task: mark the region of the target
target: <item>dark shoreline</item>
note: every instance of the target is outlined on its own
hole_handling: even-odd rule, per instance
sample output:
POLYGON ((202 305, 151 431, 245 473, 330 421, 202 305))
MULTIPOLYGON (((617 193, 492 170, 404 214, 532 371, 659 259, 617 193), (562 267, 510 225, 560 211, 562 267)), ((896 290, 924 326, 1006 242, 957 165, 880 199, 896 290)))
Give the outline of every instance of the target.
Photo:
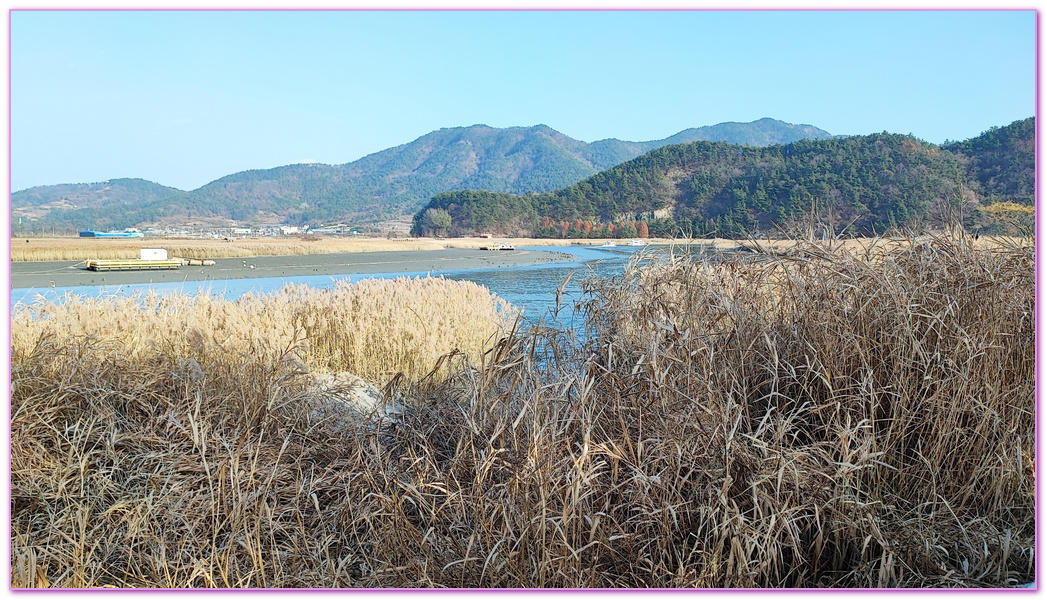
POLYGON ((317 275, 339 275, 393 273, 408 273, 524 266, 574 259, 571 255, 553 250, 486 251, 469 249, 450 248, 441 250, 421 250, 270 256, 216 259, 214 266, 186 266, 172 270, 118 271, 100 272, 85 270, 83 261, 11 262, 11 289, 23 289, 194 281, 205 281, 275 277, 295 277, 317 275))

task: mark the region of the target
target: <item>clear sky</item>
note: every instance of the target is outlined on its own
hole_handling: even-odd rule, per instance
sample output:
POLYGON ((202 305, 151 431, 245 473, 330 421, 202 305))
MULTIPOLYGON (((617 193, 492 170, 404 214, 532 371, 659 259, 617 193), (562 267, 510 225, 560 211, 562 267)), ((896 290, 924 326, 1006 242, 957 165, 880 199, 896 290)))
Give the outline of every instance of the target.
POLYGON ((11 15, 11 190, 51 184, 92 182, 121 177, 139 177, 182 189, 194 189, 229 173, 308 161, 339 164, 410 141, 438 128, 484 124, 497 127, 545 125, 587 143, 606 138, 641 141, 665 138, 686 128, 767 117, 817 126, 833 134, 910 133, 931 143, 963 139, 1035 114, 1036 17, 1034 11, 828 11, 485 11, 265 11, 13 11, 11 15))

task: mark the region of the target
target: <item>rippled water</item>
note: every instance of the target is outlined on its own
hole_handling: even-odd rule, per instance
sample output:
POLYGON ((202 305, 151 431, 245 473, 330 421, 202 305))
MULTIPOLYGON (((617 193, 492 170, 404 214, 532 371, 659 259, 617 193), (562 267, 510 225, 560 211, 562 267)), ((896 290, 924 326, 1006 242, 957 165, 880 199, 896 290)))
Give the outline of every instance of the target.
POLYGON ((485 270, 481 272, 468 271, 446 274, 447 278, 473 281, 485 286, 498 296, 505 299, 515 306, 523 308, 527 318, 533 320, 552 310, 555 305, 555 290, 571 275, 566 287, 564 304, 570 306, 572 300, 580 299, 582 281, 589 275, 608 277, 622 274, 628 261, 640 248, 571 247, 557 250, 576 255, 576 260, 522 267, 485 270))

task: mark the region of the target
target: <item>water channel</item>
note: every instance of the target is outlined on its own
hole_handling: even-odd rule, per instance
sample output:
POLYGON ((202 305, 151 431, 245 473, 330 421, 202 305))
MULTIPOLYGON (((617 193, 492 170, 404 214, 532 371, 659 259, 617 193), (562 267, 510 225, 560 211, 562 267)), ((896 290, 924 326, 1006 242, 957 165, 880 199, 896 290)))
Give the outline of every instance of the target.
POLYGON ((45 288, 13 288, 11 295, 12 310, 20 303, 28 305, 37 302, 61 302, 69 293, 81 297, 124 297, 146 292, 195 294, 204 293, 233 300, 247 293, 260 294, 276 292, 288 284, 303 284, 320 289, 330 288, 338 281, 356 281, 371 277, 381 278, 439 276, 450 279, 472 281, 484 286, 516 307, 524 309, 524 317, 533 321, 546 315, 555 306, 555 291, 567 277, 572 276, 565 289, 565 306, 581 298, 581 284, 587 276, 611 277, 621 275, 628 261, 639 253, 640 260, 656 260, 667 255, 665 247, 603 246, 568 246, 564 247, 529 247, 520 249, 530 251, 554 251, 572 255, 570 260, 514 267, 435 271, 428 272, 331 275, 176 282, 45 288))

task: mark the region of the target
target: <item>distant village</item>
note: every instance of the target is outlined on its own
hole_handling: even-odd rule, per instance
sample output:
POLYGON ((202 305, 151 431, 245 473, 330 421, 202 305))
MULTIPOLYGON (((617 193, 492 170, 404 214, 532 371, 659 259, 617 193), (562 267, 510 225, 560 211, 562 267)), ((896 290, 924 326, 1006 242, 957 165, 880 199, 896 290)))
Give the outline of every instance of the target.
POLYGON ((220 239, 230 237, 263 237, 313 235, 360 235, 360 231, 356 229, 347 230, 342 227, 329 227, 312 229, 307 226, 274 225, 255 228, 247 227, 240 227, 209 229, 178 229, 174 228, 166 229, 160 229, 150 228, 143 231, 136 228, 130 228, 120 231, 99 231, 87 230, 78 232, 80 237, 117 238, 132 238, 149 236, 172 237, 170 236, 185 237, 212 238, 220 239))
POLYGON ((347 237, 356 236, 379 237, 401 237, 409 235, 410 222, 405 220, 392 220, 365 226, 336 225, 317 227, 276 224, 251 227, 235 225, 227 227, 187 226, 143 229, 133 228, 105 231, 85 230, 79 232, 79 237, 94 238, 175 237, 180 238, 225 239, 253 237, 308 236, 320 236, 347 237))

